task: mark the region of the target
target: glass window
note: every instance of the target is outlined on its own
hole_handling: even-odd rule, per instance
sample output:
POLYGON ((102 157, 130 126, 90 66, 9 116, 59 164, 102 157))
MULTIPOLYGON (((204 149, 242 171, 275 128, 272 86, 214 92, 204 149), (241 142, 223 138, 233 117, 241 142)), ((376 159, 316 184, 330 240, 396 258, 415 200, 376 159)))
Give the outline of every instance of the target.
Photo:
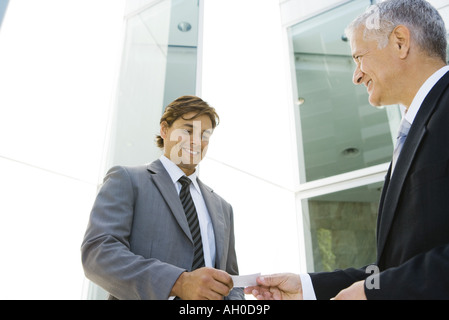
POLYGON ((302 200, 303 212, 306 221, 305 226, 310 232, 310 237, 308 245, 311 253, 307 258, 308 264, 308 271, 320 272, 351 267, 361 267, 376 261, 376 225, 378 204, 383 182, 372 184, 302 200))
POLYGON ((363 1, 353 1, 299 23, 290 29, 294 53, 296 84, 298 99, 297 105, 299 109, 302 144, 300 159, 304 159, 303 168, 305 175, 302 181, 311 181, 387 162, 391 159, 393 148, 393 137, 400 119, 400 113, 397 105, 384 108, 375 108, 368 104, 368 95, 364 86, 357 86, 352 83, 352 77, 355 65, 352 59, 349 43, 344 35, 344 28, 370 5, 370 1, 363 1))
POLYGON ((199 12, 198 1, 184 0, 154 1, 152 5, 146 5, 125 17, 126 27, 123 52, 111 122, 105 167, 108 168, 115 164, 128 165, 147 163, 159 157, 160 151, 155 145, 154 140, 159 131, 159 120, 166 105, 180 96, 185 95, 195 94, 196 90, 197 51, 198 33, 198 20, 199 12))
POLYGON ((4 0, 0 1, 0 29, 2 24, 2 23, 4 16, 6 12, 7 7, 9 2, 9 0, 4 0))

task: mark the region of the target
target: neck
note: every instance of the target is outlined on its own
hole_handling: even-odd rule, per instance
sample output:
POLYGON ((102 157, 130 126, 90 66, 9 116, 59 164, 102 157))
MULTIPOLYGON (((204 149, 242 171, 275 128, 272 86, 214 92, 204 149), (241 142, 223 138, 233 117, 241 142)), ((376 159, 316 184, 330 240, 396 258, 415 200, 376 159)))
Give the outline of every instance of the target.
POLYGON ((404 78, 407 84, 404 86, 405 90, 403 91, 404 95, 401 104, 405 105, 407 111, 410 106, 414 98, 419 90, 429 77, 430 77, 437 71, 447 64, 439 59, 437 60, 429 58, 411 64, 413 67, 407 69, 409 72, 404 73, 404 78))
POLYGON ((185 176, 189 176, 191 175, 195 172, 196 168, 187 168, 180 165, 177 166, 187 175, 185 176))

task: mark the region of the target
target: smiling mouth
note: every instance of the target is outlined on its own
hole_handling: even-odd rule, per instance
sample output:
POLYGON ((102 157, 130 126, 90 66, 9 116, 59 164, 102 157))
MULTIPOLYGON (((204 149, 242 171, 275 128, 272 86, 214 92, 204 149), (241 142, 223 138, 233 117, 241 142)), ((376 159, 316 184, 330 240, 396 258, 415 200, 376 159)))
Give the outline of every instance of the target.
POLYGON ((372 83, 372 80, 370 80, 366 83, 366 87, 369 88, 369 87, 372 83))
POLYGON ((182 150, 186 152, 191 155, 195 156, 200 154, 200 152, 196 151, 194 151, 190 149, 183 148, 182 150))

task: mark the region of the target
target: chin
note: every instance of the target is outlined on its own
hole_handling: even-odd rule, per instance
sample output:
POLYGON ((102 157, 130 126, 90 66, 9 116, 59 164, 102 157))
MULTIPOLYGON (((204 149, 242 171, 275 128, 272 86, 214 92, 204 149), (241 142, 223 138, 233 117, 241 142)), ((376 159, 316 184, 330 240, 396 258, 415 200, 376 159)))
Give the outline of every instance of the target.
POLYGON ((369 98, 369 102, 372 106, 377 107, 383 106, 382 102, 380 100, 370 96, 369 98))
POLYGON ((202 160, 200 156, 197 156, 193 157, 182 157, 182 163, 186 166, 190 166, 194 167, 199 164, 201 160, 202 160))

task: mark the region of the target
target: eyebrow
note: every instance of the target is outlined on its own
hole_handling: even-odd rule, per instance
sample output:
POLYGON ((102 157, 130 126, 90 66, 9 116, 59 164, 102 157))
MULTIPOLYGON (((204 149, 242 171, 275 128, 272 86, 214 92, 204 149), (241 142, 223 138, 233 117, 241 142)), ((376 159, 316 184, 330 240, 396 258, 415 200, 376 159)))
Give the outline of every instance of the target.
MULTIPOLYGON (((212 134, 213 132, 213 128, 210 128, 202 131, 204 134, 205 132, 208 133, 212 134)), ((186 123, 182 125, 184 126, 182 127, 194 128, 193 124, 186 123)))

